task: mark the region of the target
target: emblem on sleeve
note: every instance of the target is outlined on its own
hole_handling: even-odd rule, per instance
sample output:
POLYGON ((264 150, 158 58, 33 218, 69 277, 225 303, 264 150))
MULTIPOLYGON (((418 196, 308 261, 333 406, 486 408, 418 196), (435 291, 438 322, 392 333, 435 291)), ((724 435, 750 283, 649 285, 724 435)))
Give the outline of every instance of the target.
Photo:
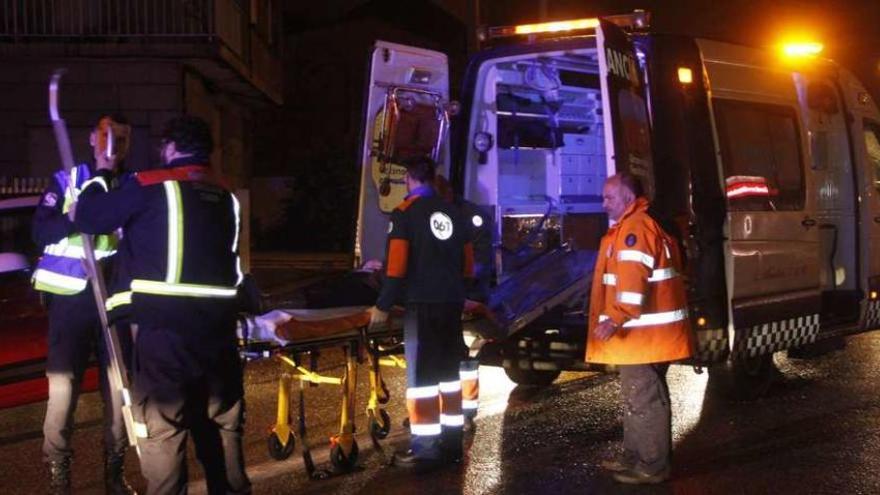
POLYGON ((54 192, 49 192, 44 195, 42 202, 44 206, 50 207, 54 207, 57 203, 57 196, 54 192))
POLYGON ((449 216, 441 212, 433 212, 429 219, 429 226, 432 233, 438 240, 447 240, 452 236, 453 230, 453 225, 449 216))
POLYGON ((636 238, 635 234, 628 234, 625 239, 625 242, 626 246, 630 247, 634 246, 636 242, 636 238))

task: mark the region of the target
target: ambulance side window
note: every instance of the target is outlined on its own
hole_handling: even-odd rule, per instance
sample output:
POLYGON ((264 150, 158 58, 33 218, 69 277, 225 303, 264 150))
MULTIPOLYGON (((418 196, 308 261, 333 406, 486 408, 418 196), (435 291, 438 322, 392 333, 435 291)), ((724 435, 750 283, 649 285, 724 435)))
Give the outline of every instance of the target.
POLYGON ((864 131, 864 136, 867 156, 873 171, 873 184, 876 190, 880 193, 880 125, 870 122, 865 122, 864 131))
POLYGON ((714 105, 722 156, 728 205, 731 211, 758 211, 799 210, 803 208, 805 194, 804 177, 795 109, 786 106, 719 99, 714 99, 714 105))

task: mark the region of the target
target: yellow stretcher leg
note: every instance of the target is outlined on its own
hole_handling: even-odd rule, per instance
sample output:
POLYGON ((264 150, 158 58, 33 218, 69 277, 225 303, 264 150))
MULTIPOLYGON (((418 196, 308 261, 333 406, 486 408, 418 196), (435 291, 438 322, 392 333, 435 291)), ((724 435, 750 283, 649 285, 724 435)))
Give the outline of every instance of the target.
POLYGON ((277 460, 283 460, 290 456, 295 446, 295 439, 290 424, 290 413, 289 409, 290 401, 290 392, 291 376, 287 371, 282 371, 279 380, 276 423, 273 427, 268 439, 268 449, 271 457, 277 460))
POLYGON ((358 453, 358 446, 354 437, 355 427, 354 422, 356 398, 357 372, 357 351, 358 347, 355 341, 344 348, 346 359, 346 367, 342 382, 342 401, 340 419, 340 433, 331 438, 331 462, 338 471, 349 471, 356 465, 358 453))

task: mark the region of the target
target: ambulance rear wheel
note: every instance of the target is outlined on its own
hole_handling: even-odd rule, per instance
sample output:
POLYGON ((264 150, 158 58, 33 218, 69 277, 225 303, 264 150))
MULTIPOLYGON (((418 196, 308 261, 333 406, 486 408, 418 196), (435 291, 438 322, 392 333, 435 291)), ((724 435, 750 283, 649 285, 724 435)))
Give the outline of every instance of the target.
POLYGON ((371 414, 370 425, 370 430, 373 436, 378 439, 385 439, 389 435, 391 427, 391 421, 387 412, 383 409, 378 409, 378 417, 372 416, 371 414))
POLYGON ((547 386, 553 383, 560 374, 562 370, 546 370, 524 369, 514 366, 505 366, 504 369, 506 374, 510 380, 519 385, 530 386, 547 386))
POLYGON ((356 441, 352 440, 351 452, 347 455, 343 452, 341 445, 337 443, 332 446, 330 453, 331 464, 337 472, 348 472, 354 469, 357 462, 359 450, 356 441))
POLYGON ((732 399, 748 401, 755 400, 765 395, 770 389, 774 381, 780 375, 772 354, 767 354, 760 356, 741 359, 729 363, 725 366, 716 366, 710 367, 710 378, 714 374, 716 380, 723 388, 723 392, 732 399))
POLYGON ((276 460, 283 460, 288 458, 293 452, 295 445, 295 438, 292 433, 289 433, 286 443, 283 445, 275 432, 271 432, 267 439, 267 443, 268 451, 271 457, 276 460))

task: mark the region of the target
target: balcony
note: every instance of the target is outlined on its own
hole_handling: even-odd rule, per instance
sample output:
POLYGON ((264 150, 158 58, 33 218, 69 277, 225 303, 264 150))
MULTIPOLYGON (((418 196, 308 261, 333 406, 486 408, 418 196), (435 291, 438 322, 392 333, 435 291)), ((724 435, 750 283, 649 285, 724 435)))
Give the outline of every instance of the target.
POLYGON ((282 97, 282 70, 274 41, 277 35, 272 17, 274 0, 0 0, 0 57, 79 57, 174 58, 184 60, 223 88, 233 93, 254 96, 260 95, 280 104, 282 97))

